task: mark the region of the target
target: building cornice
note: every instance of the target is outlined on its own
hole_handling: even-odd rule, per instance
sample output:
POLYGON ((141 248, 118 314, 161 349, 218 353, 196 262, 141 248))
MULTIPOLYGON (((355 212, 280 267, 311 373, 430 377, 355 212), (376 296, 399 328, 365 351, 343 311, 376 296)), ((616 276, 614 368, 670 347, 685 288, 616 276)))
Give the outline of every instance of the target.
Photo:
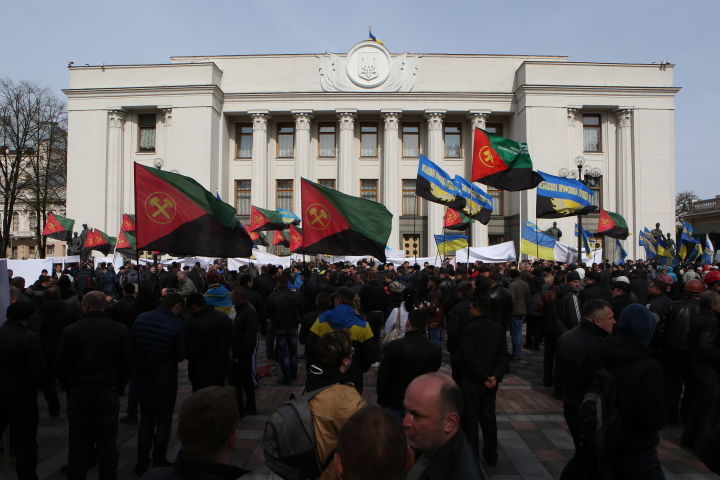
POLYGON ((111 96, 127 96, 168 95, 187 95, 210 94, 223 96, 224 92, 216 85, 180 85, 176 86, 129 87, 93 88, 67 89, 62 90, 65 95, 70 98, 104 97, 111 96))
POLYGON ((617 95, 637 95, 674 96, 682 89, 679 87, 654 87, 632 86, 598 86, 576 85, 521 85, 515 89, 514 95, 551 94, 567 95, 568 94, 594 94, 617 95))

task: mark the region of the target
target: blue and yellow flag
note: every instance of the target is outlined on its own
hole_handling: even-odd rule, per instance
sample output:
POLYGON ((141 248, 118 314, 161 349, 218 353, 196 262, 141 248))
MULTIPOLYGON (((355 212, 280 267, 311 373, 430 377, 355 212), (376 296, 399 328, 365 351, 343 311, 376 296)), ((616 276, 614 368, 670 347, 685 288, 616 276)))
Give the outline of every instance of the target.
POLYGON ((536 224, 528 221, 523 229, 521 241, 520 252, 532 257, 554 261, 556 259, 554 251, 556 242, 554 237, 540 230, 536 224))
POLYGON ((585 214, 597 211, 597 193, 580 181, 568 178, 551 175, 543 172, 538 172, 543 179, 537 187, 537 193, 536 212, 537 218, 558 218, 585 214))
POLYGON ((301 223, 301 219, 296 215, 288 210, 280 208, 276 210, 281 214, 283 222, 287 224, 291 224, 298 225, 301 223))
POLYGON ((456 210, 462 210, 466 204, 466 199, 457 188, 454 181, 450 175, 423 155, 421 155, 418 167, 416 186, 416 195, 429 201, 443 205, 456 210))
POLYGON ((371 30, 371 28, 369 28, 369 40, 373 41, 382 45, 384 45, 384 43, 376 38, 373 34, 371 30))
POLYGON ((626 263, 627 253, 620 242, 620 240, 616 239, 615 250, 615 261, 612 263, 619 265, 623 265, 626 263))
POLYGON ((461 210, 469 217, 480 222, 485 225, 488 225, 493 208, 492 197, 480 188, 457 174, 454 179, 455 186, 466 201, 465 207, 461 210))
POLYGON ((639 232, 639 246, 644 246, 646 253, 646 257, 649 259, 655 258, 657 255, 657 247, 656 242, 650 231, 646 227, 639 232))
POLYGON ((687 258, 687 263, 692 263, 696 261, 702 254, 702 244, 700 240, 698 240, 689 248, 689 252, 687 258))
POLYGON ((664 237, 660 237, 657 241, 656 247, 656 251, 658 258, 658 265, 669 265, 673 264, 674 256, 664 237))
POLYGON ((468 236, 464 235, 434 235, 438 250, 438 254, 443 256, 448 254, 448 253, 468 247, 468 236))
MULTIPOLYGON (((591 253, 590 239, 592 235, 592 233, 582 227, 582 238, 583 246, 585 250, 588 257, 591 253)), ((576 222, 575 227, 575 237, 579 236, 578 235, 578 225, 576 222)))
POLYGON ((702 254, 701 263, 703 265, 709 265, 713 263, 714 256, 715 252, 714 247, 710 239, 709 234, 706 234, 706 238, 705 247, 702 254))

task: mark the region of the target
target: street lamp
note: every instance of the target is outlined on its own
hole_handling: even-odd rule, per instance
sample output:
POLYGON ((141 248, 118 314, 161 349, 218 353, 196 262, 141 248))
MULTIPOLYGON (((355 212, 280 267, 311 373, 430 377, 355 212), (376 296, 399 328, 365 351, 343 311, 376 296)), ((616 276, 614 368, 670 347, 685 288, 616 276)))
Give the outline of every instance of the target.
POLYGON ((155 168, 162 169, 162 168, 164 164, 163 159, 159 157, 156 157, 153 162, 153 164, 155 168))
MULTIPOLYGON (((594 168, 587 168, 586 171, 585 176, 583 176, 583 171, 586 161, 583 156, 577 156, 575 159, 575 163, 578 169, 577 176, 578 180, 584 184, 593 187, 597 186, 599 177, 601 177, 602 173, 600 169, 596 167, 594 168)), ((577 217, 578 230, 577 235, 578 236, 577 259, 578 266, 580 265, 582 257, 582 241, 583 237, 582 226, 582 215, 579 213, 577 217)))

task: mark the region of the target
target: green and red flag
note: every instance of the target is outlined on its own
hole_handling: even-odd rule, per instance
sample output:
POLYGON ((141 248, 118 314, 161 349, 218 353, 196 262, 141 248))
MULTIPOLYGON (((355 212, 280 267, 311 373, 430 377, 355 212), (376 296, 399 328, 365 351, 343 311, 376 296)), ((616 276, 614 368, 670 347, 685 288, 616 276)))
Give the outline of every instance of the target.
POLYGON ((471 223, 471 219, 466 215, 462 212, 450 208, 446 208, 443 227, 444 229, 459 230, 465 230, 470 227, 471 223))
POLYGON ((282 230, 275 230, 273 236, 272 245, 278 245, 286 247, 290 247, 290 240, 289 236, 287 232, 282 230))
POLYGON ((250 215, 250 225, 249 230, 255 232, 259 231, 278 230, 289 228, 282 213, 278 211, 274 211, 265 209, 252 205, 250 215))
POLYGON ((90 229, 85 239, 84 248, 92 250, 96 250, 106 255, 114 248, 116 239, 107 235, 107 234, 98 229, 90 229))
POLYGON ((629 235, 629 231, 627 223, 623 216, 617 213, 603 210, 600 210, 598 220, 597 233, 608 236, 612 238, 623 240, 627 239, 629 235))
POLYGON ((70 241, 72 238, 72 234, 75 221, 71 219, 50 212, 47 217, 46 223, 42 232, 42 235, 55 239, 63 241, 70 241))
POLYGON ((117 242, 115 246, 115 251, 127 257, 137 258, 136 239, 134 234, 129 231, 121 230, 117 238, 117 242))
POLYGON ((267 247, 269 244, 266 234, 262 231, 256 232, 251 231, 247 225, 244 226, 252 241, 254 246, 262 245, 267 247))
POLYGON ((303 251, 308 254, 353 255, 371 255, 380 260, 385 261, 385 248, 392 229, 392 215, 383 204, 348 195, 327 187, 322 186, 303 178, 301 183, 303 238, 303 251))
POLYGON ((476 128, 474 134, 472 170, 472 180, 503 190, 514 191, 527 190, 535 187, 542 181, 542 177, 533 170, 532 161, 528 152, 527 144, 514 141, 476 128))
POLYGON ((252 255, 252 241, 243 226, 235 216, 236 212, 234 208, 218 199, 192 178, 135 163, 136 240, 138 249, 188 255, 231 258, 239 257, 247 258, 252 255))
POLYGON ((136 230, 135 215, 129 214, 123 214, 123 217, 121 227, 121 232, 132 232, 136 230))
POLYGON ((296 253, 302 253, 303 239, 303 232, 301 228, 294 224, 289 226, 289 248, 291 252, 296 253))

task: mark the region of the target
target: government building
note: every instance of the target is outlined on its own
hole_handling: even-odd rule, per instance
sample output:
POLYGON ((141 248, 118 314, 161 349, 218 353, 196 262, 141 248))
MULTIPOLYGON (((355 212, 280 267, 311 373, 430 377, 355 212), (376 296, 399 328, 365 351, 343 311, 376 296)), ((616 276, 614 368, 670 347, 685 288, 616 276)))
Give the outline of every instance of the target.
MULTIPOLYGON (((393 53, 384 44, 367 40, 354 45, 345 53, 172 57, 168 64, 140 65, 70 66, 67 94, 69 122, 67 216, 116 236, 123 212, 133 212, 133 163, 137 162, 188 175, 235 207, 243 223, 248 221, 251 204, 270 209, 285 208, 300 215, 300 179, 307 178, 346 193, 383 203, 393 214, 393 227, 388 246, 422 256, 436 255, 432 234, 442 233, 443 208, 415 197, 415 181, 420 153, 452 174, 470 176, 473 129, 478 127, 527 144, 536 170, 578 178, 577 162, 583 164, 582 176, 597 190, 599 207, 623 214, 633 235, 624 243, 630 259, 644 256, 637 244, 637 230, 660 222, 664 231, 674 230, 675 162, 674 101, 679 89, 673 82, 673 64, 576 63, 563 56, 393 53)), ((535 191, 510 192, 488 189, 495 202, 489 225, 474 224, 470 231, 472 246, 485 246, 511 240, 518 242, 521 227, 528 219, 546 230, 553 221, 535 219, 535 191)), ((563 243, 576 246, 575 217, 557 220, 563 243)), ((583 217, 584 228, 595 230, 598 216, 583 217)), ((607 242, 606 259, 615 242, 607 242)))

